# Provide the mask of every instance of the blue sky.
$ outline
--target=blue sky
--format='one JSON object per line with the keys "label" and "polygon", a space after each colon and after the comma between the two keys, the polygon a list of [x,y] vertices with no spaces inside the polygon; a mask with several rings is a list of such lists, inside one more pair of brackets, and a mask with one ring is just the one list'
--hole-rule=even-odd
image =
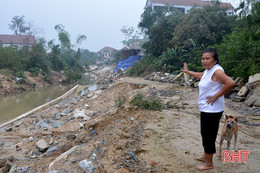
{"label": "blue sky", "polygon": [[[0,34],[13,34],[8,25],[14,16],[25,16],[25,21],[28,22],[33,23],[33,27],[37,29],[37,33],[36,36],[43,37],[48,41],[55,39],[57,44],[57,33],[53,26],[58,24],[62,24],[71,36],[71,42],[74,43],[78,34],[83,34],[87,36],[87,39],[81,44],[81,48],[93,51],[97,51],[108,45],[116,49],[121,49],[123,46],[121,41],[125,38],[120,30],[124,25],[130,27],[137,27],[138,23],[139,23],[141,14],[143,13],[146,0],[0,0]],[[238,2],[241,0],[229,0],[232,2]]]}

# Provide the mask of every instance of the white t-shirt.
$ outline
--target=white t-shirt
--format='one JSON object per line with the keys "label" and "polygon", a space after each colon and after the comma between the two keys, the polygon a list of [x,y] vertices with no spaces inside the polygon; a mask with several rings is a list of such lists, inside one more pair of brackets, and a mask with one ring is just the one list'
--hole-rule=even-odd
{"label": "white t-shirt", "polygon": [[222,67],[220,65],[216,64],[211,69],[207,70],[205,70],[203,75],[199,83],[199,91],[198,106],[201,112],[217,113],[220,112],[224,111],[224,96],[219,97],[213,104],[214,105],[208,104],[206,103],[207,99],[206,98],[210,96],[214,96],[217,93],[222,89],[224,85],[218,82],[216,82],[212,81],[212,77],[215,71],[219,69],[223,70],[224,71]]}

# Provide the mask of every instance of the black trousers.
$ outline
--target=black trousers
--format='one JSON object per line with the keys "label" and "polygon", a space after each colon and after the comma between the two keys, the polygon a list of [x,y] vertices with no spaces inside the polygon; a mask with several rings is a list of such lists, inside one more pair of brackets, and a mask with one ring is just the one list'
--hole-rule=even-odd
{"label": "black trousers", "polygon": [[218,131],[220,118],[222,117],[223,112],[215,113],[211,113],[201,112],[201,130],[202,140],[202,144],[204,148],[204,152],[208,154],[212,154],[217,152],[216,151],[215,143]]}

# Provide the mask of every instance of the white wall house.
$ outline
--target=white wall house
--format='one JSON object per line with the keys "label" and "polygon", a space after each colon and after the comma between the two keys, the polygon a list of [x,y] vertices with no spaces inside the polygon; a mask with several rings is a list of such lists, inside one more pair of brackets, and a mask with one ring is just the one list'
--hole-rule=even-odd
{"label": "white wall house", "polygon": [[100,56],[105,59],[110,59],[114,50],[115,51],[117,50],[111,47],[107,47],[109,46],[103,48],[97,52],[97,55]]}
{"label": "white wall house", "polygon": [[[160,8],[162,8],[166,6],[167,5],[173,6],[174,8],[178,9],[184,13],[187,14],[190,9],[195,5],[201,8],[206,5],[212,5],[211,1],[209,0],[147,0],[145,7],[145,8],[150,7],[153,9]],[[234,14],[234,7],[229,3],[221,2],[221,6],[225,6],[229,8],[228,9],[227,13],[231,15]]]}
{"label": "white wall house", "polygon": [[35,42],[35,36],[29,35],[0,35],[0,47],[7,47],[11,46],[15,48],[31,48],[32,46]]}

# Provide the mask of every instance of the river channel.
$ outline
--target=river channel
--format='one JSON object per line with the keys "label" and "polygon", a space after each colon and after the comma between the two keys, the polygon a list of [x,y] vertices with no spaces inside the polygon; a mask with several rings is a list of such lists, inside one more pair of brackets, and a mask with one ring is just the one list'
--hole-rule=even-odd
{"label": "river channel", "polygon": [[8,96],[0,97],[0,124],[1,124],[10,120],[24,113],[56,98],[67,92],[69,90],[76,85],[58,85],[54,86],[46,87],[42,88],[38,88],[31,91],[26,91],[22,93],[14,95]]}
{"label": "river channel", "polygon": [[[47,87],[39,88],[30,91],[26,91],[22,93],[14,95],[8,96],[0,97],[0,124],[2,124],[15,118],[37,107],[57,98],[65,93],[75,86],[76,84],[72,85],[55,85]],[[97,86],[85,75],[83,75],[82,80],[81,78],[78,82],[79,85],[90,85],[89,90],[95,90]]]}

